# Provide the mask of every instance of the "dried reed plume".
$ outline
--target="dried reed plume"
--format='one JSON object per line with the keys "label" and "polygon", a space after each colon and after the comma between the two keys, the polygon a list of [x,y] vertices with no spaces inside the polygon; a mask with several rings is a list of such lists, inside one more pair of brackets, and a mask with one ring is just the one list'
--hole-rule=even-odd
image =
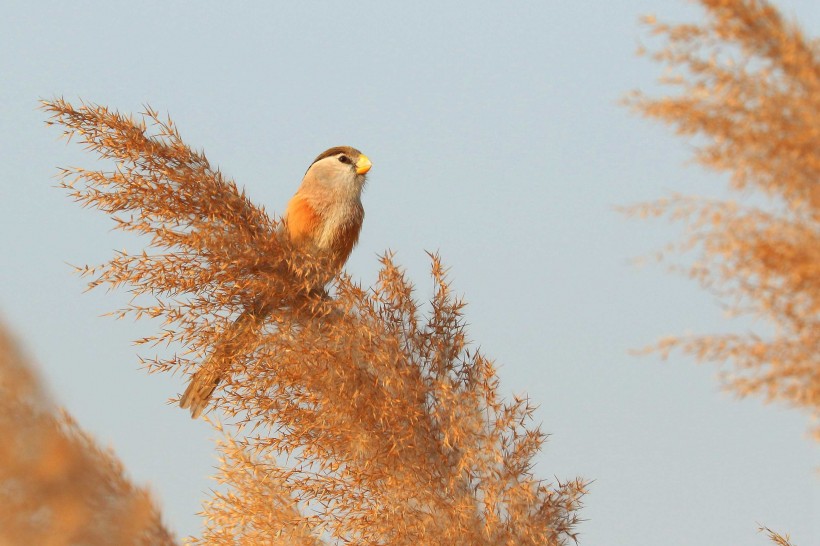
{"label": "dried reed plume", "polygon": [[[767,400],[781,400],[820,416],[820,41],[807,39],[796,24],[785,21],[773,6],[762,0],[700,0],[709,18],[702,24],[668,25],[649,20],[653,35],[665,37],[665,45],[650,57],[668,67],[671,75],[660,80],[681,91],[674,97],[652,98],[636,92],[627,102],[641,114],[674,126],[678,134],[697,138],[696,160],[710,169],[731,174],[731,185],[742,201],[715,201],[679,196],[633,207],[632,214],[666,217],[687,223],[688,238],[670,249],[698,252],[698,258],[688,269],[688,274],[725,300],[735,312],[763,318],[770,326],[761,333],[710,335],[664,339],[654,347],[664,355],[677,348],[702,360],[730,363],[723,376],[726,387],[741,395],[761,395]],[[820,441],[820,426],[814,432]]]}
{"label": "dried reed plume", "polygon": [[135,486],[126,478],[121,464],[110,451],[101,449],[68,415],[55,409],[42,389],[30,367],[15,347],[5,330],[0,325],[0,435],[3,439],[0,452],[0,544],[51,546],[120,544],[153,546],[175,544],[171,535],[162,525],[158,511],[148,492]]}
{"label": "dried reed plume", "polygon": [[[80,270],[91,277],[90,286],[127,286],[135,298],[118,313],[161,318],[162,332],[140,342],[170,344],[180,351],[172,357],[147,360],[149,371],[194,372],[203,360],[220,367],[227,379],[215,392],[213,404],[230,420],[218,449],[223,460],[216,479],[228,487],[205,502],[203,537],[190,539],[196,544],[481,544],[492,545],[563,544],[574,537],[584,482],[547,483],[532,475],[532,460],[546,437],[531,421],[533,407],[526,397],[506,402],[498,395],[498,379],[491,362],[468,346],[462,314],[464,302],[453,296],[438,257],[432,255],[433,299],[424,307],[413,297],[413,286],[388,255],[383,258],[377,286],[365,290],[343,275],[334,282],[332,297],[304,291],[322,268],[308,256],[300,256],[280,234],[280,222],[255,205],[200,154],[184,144],[173,124],[149,109],[136,120],[94,105],[75,107],[61,99],[43,103],[53,122],[117,167],[110,171],[65,170],[62,181],[77,201],[113,216],[119,229],[148,235],[149,251],[118,255],[102,266]],[[254,320],[230,327],[236,317],[250,310]]]}
{"label": "dried reed plume", "polygon": [[759,527],[759,532],[765,533],[773,544],[776,546],[798,546],[791,542],[789,534],[786,534],[785,536],[778,533],[765,526]]}

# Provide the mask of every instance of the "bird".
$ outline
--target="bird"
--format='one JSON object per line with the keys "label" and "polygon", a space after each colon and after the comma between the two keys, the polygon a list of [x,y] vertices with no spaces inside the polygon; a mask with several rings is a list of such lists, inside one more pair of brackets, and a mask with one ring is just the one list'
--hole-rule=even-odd
{"label": "bird", "polygon": [[[308,168],[299,187],[288,203],[283,217],[282,228],[284,233],[294,246],[313,258],[325,261],[327,274],[309,291],[318,291],[341,270],[358,241],[364,218],[364,211],[361,198],[367,175],[372,166],[370,159],[360,151],[350,146],[337,146],[328,149],[318,155]],[[179,402],[181,408],[190,410],[192,419],[198,418],[207,406],[212,395],[222,378],[219,371],[208,365],[207,359],[192,376]],[[249,318],[253,316],[253,311],[246,310],[233,322],[233,328],[237,329]],[[294,289],[306,290],[303,286]]]}

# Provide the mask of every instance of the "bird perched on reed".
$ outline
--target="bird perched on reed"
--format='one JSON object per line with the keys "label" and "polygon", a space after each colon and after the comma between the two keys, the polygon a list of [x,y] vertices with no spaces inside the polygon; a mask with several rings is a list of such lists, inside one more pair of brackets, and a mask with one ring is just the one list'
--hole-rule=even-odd
{"label": "bird perched on reed", "polygon": [[[295,246],[328,265],[327,276],[310,290],[321,290],[326,282],[340,271],[358,240],[364,217],[361,194],[371,163],[369,159],[357,149],[345,146],[327,149],[315,159],[306,172],[299,188],[288,204],[283,220],[283,229],[290,240]],[[181,408],[190,408],[192,418],[197,418],[206,407],[214,390],[222,379],[219,369],[214,369],[207,360],[191,378],[188,386],[180,400]],[[233,329],[238,328],[254,314],[248,309],[233,322]],[[294,290],[306,290],[300,286]]]}

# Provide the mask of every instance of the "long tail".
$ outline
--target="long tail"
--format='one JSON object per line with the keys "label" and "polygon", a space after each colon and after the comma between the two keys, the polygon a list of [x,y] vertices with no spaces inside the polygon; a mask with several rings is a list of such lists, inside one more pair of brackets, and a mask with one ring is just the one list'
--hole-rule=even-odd
{"label": "long tail", "polygon": [[210,359],[207,359],[199,370],[192,375],[188,385],[179,402],[181,408],[185,409],[190,408],[192,418],[195,419],[199,417],[207,406],[211,396],[221,380],[221,373],[210,366]]}
{"label": "long tail", "polygon": [[221,381],[227,362],[232,356],[232,338],[239,334],[241,329],[254,317],[254,313],[246,310],[232,323],[227,332],[229,339],[216,348],[215,352],[204,361],[197,372],[192,375],[188,385],[179,402],[181,409],[190,408],[192,418],[197,419],[207,407],[212,394]]}
{"label": "long tail", "polygon": [[[237,317],[225,333],[225,340],[219,343],[212,354],[203,362],[198,371],[192,375],[188,385],[179,402],[182,409],[190,408],[192,419],[198,418],[207,407],[212,394],[221,381],[224,373],[234,355],[235,348],[234,339],[255,322],[270,314],[274,307],[267,304],[260,304],[246,310]],[[317,287],[303,294],[303,301],[309,301],[313,298],[325,299],[329,297],[322,284]]]}

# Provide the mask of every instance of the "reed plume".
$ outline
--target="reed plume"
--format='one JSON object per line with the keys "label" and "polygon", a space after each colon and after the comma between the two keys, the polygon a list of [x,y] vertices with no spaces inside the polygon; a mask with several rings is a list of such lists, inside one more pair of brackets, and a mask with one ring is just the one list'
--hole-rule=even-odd
{"label": "reed plume", "polygon": [[788,534],[783,535],[765,526],[761,526],[758,532],[765,533],[771,542],[776,546],[796,546],[791,540]]}
{"label": "reed plume", "polygon": [[[729,174],[736,200],[709,200],[678,195],[632,207],[629,212],[644,216],[663,216],[686,223],[687,237],[679,244],[670,246],[671,251],[696,252],[695,262],[685,268],[689,275],[724,301],[733,313],[762,318],[767,325],[747,334],[710,334],[663,339],[653,348],[665,356],[675,348],[704,361],[725,362],[722,384],[741,396],[756,395],[807,410],[816,418],[820,413],[820,40],[807,38],[797,24],[785,20],[772,5],[762,0],[700,0],[708,18],[701,24],[667,25],[648,18],[652,34],[665,41],[650,57],[669,68],[662,82],[679,90],[677,95],[655,98],[636,92],[626,102],[640,114],[669,124],[682,136],[695,137],[695,159],[710,170]],[[820,441],[820,428],[815,428],[815,437]]]}
{"label": "reed plume", "polygon": [[[439,257],[431,254],[434,295],[427,305],[415,300],[414,287],[389,253],[382,257],[378,283],[367,290],[342,273],[323,294],[308,289],[326,274],[326,265],[300,252],[281,236],[280,222],[255,205],[202,155],[184,144],[174,125],[149,108],[137,119],[94,105],[73,106],[60,98],[43,104],[52,121],[104,160],[115,162],[113,170],[66,169],[62,174],[63,185],[81,205],[97,208],[114,218],[117,228],[148,236],[146,250],[136,254],[119,253],[102,266],[79,268],[92,286],[127,287],[134,297],[117,315],[149,316],[162,320],[162,332],[139,341],[143,344],[169,344],[177,351],[171,356],[146,359],[149,372],[195,372],[203,360],[218,365],[224,378],[212,400],[229,424],[216,426],[223,438],[217,447],[222,460],[216,479],[226,487],[204,504],[205,531],[193,544],[415,544],[558,545],[574,539],[585,483],[580,479],[551,483],[535,477],[532,463],[546,437],[532,422],[533,405],[526,396],[504,401],[493,363],[469,345],[463,317],[464,302],[453,295]],[[255,319],[231,328],[237,317],[250,311]]]}
{"label": "reed plume", "polygon": [[150,494],[129,481],[120,462],[110,450],[100,448],[89,435],[82,431],[69,415],[53,405],[32,370],[4,328],[0,325],[0,434],[3,439],[0,451],[0,544],[16,545],[66,546],[75,545],[103,546],[113,544],[154,546],[175,544],[172,535],[162,524],[158,510]]}

